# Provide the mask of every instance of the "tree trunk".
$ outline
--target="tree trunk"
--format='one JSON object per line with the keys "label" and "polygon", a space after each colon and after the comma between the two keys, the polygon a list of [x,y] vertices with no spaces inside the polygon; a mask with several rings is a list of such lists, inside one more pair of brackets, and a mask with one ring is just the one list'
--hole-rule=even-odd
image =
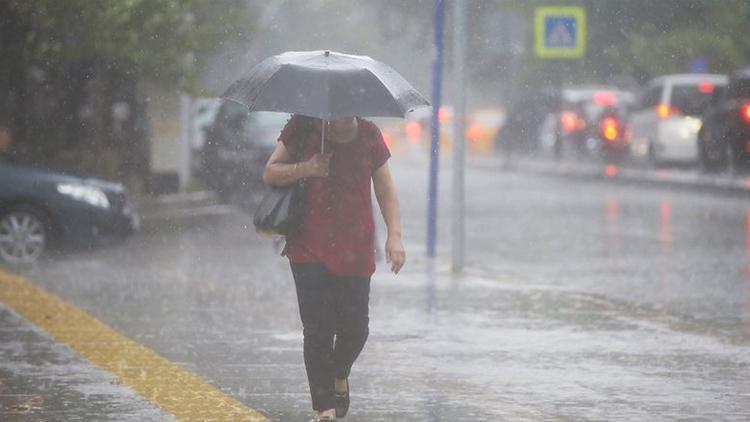
{"label": "tree trunk", "polygon": [[92,97],[93,114],[92,117],[92,136],[90,140],[90,147],[87,155],[91,161],[89,163],[91,171],[102,177],[113,179],[112,164],[112,152],[109,146],[109,139],[111,131],[109,125],[109,118],[110,104],[109,93],[110,71],[101,61],[97,61],[94,67],[94,79]]}

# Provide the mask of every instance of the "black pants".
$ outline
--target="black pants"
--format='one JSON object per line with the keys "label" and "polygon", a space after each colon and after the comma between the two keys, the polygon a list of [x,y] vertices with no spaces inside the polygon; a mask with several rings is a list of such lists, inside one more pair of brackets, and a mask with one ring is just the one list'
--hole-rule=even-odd
{"label": "black pants", "polygon": [[348,377],[352,366],[362,349],[368,336],[370,278],[340,277],[329,274],[321,263],[292,263],[291,267],[295,282],[304,336],[304,358],[314,410],[321,411],[334,408],[334,377],[343,379]]}

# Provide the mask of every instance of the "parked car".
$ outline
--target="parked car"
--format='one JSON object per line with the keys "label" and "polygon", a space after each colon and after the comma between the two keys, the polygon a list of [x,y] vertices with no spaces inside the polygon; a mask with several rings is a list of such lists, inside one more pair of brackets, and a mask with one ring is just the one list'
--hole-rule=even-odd
{"label": "parked car", "polygon": [[[505,109],[498,107],[484,107],[465,110],[465,130],[464,134],[466,152],[473,154],[484,154],[491,153],[495,148],[495,142],[498,137],[498,133],[504,124],[506,119]],[[431,142],[431,130],[432,108],[423,108],[417,110],[409,115],[407,121],[398,123],[404,128],[396,134],[397,138],[404,138],[409,142],[421,144],[425,150],[429,150]],[[438,112],[440,151],[447,152],[452,151],[454,142],[454,110],[452,106],[441,106]],[[381,125],[384,135],[389,132],[386,127]]]}
{"label": "parked car", "polygon": [[286,113],[268,112],[250,112],[247,107],[232,101],[225,101],[221,106],[209,131],[203,152],[204,176],[208,185],[217,192],[224,201],[243,200],[256,193],[262,190],[262,175],[265,164],[273,150],[282,129],[290,115]]}
{"label": "parked car", "polygon": [[219,109],[221,104],[221,99],[213,97],[199,97],[192,100],[191,136],[192,140],[191,145],[191,165],[193,174],[202,177],[204,169],[203,156],[201,153],[205,147],[207,135],[216,118]]}
{"label": "parked car", "polygon": [[651,81],[643,92],[631,116],[632,142],[631,152],[636,159],[647,158],[654,164],[667,162],[696,163],[698,159],[697,135],[701,127],[701,118],[709,104],[713,93],[726,85],[728,80],[725,75],[707,74],[680,74],[662,76]]}
{"label": "parked car", "polygon": [[476,153],[493,153],[496,147],[495,142],[499,137],[499,133],[503,127],[507,118],[505,110],[500,107],[488,107],[486,108],[479,108],[469,111],[467,118],[466,133],[465,135],[468,142],[468,151]]}
{"label": "parked car", "polygon": [[734,168],[748,167],[750,156],[750,68],[732,74],[728,86],[724,89],[715,91],[710,103],[703,116],[703,124],[698,135],[699,158],[704,169],[711,170],[717,170],[730,166]]}
{"label": "parked car", "polygon": [[[432,132],[431,128],[432,118],[432,108],[420,108],[410,113],[404,123],[404,131],[407,141],[419,144],[424,151],[429,151],[431,147],[431,140]],[[452,105],[442,105],[438,111],[439,148],[441,152],[447,152],[452,151],[453,145],[453,119],[454,111]]]}
{"label": "parked car", "polygon": [[541,153],[548,153],[553,150],[557,141],[558,120],[559,118],[558,113],[554,113],[550,112],[545,115],[537,131],[537,138],[536,143]]}
{"label": "parked car", "polygon": [[559,158],[568,151],[578,156],[591,155],[604,158],[609,161],[624,159],[628,154],[629,141],[626,128],[629,109],[634,100],[634,94],[611,86],[577,86],[563,89],[560,96],[560,101],[554,145],[555,156]]}
{"label": "parked car", "polygon": [[507,115],[502,127],[496,134],[495,150],[507,156],[513,152],[522,152],[527,153],[535,151],[540,147],[539,140],[541,128],[547,116],[551,114],[558,115],[560,111],[560,92],[556,89],[547,87],[526,89],[523,94],[510,103],[507,109]]}
{"label": "parked car", "polygon": [[125,188],[121,185],[92,178],[77,177],[38,169],[0,163],[0,259],[10,264],[28,264],[34,262],[50,245],[95,246],[121,239],[133,233],[139,227],[139,217],[129,202]]}

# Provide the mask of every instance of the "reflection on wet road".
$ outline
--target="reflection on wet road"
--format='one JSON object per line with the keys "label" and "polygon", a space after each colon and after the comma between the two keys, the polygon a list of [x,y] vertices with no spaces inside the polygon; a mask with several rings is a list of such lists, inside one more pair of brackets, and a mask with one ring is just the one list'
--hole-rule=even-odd
{"label": "reflection on wet road", "polygon": [[745,221],[746,221],[745,227],[746,239],[746,249],[747,253],[746,255],[747,263],[746,278],[747,282],[746,287],[746,292],[745,296],[746,300],[746,309],[745,318],[747,330],[747,336],[750,337],[750,208],[747,212]]}
{"label": "reflection on wet road", "polygon": [[[710,195],[679,190],[671,191],[653,186],[591,182],[556,177],[540,177],[529,174],[488,168],[467,173],[467,260],[470,266],[487,270],[501,278],[511,278],[521,283],[553,285],[604,296],[712,323],[731,336],[746,335],[745,325],[747,310],[745,233],[748,199],[722,195]],[[442,171],[439,251],[450,256],[450,170],[445,167]],[[425,170],[416,165],[399,167],[396,177],[414,182],[399,187],[402,195],[421,203],[427,195],[421,187],[426,179]],[[408,225],[405,230],[415,249],[421,251],[424,237],[423,204],[406,209],[407,221],[419,221],[418,225]]]}

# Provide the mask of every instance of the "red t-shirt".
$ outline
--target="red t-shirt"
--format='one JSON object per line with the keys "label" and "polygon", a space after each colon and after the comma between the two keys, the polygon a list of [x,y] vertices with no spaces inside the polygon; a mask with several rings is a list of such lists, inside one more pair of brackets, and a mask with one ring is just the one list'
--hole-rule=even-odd
{"label": "red t-shirt", "polygon": [[[321,262],[329,272],[338,276],[369,277],[375,272],[374,241],[374,226],[371,195],[371,181],[373,173],[389,159],[390,153],[377,126],[369,121],[358,118],[358,135],[353,141],[343,144],[328,141],[325,145],[325,152],[332,152],[328,177],[308,177],[305,198],[306,205],[302,231],[287,241],[286,255],[292,263]],[[321,133],[310,124],[304,124],[301,116],[293,116],[287,123],[281,133],[279,140],[298,161],[306,161],[321,150]]]}

